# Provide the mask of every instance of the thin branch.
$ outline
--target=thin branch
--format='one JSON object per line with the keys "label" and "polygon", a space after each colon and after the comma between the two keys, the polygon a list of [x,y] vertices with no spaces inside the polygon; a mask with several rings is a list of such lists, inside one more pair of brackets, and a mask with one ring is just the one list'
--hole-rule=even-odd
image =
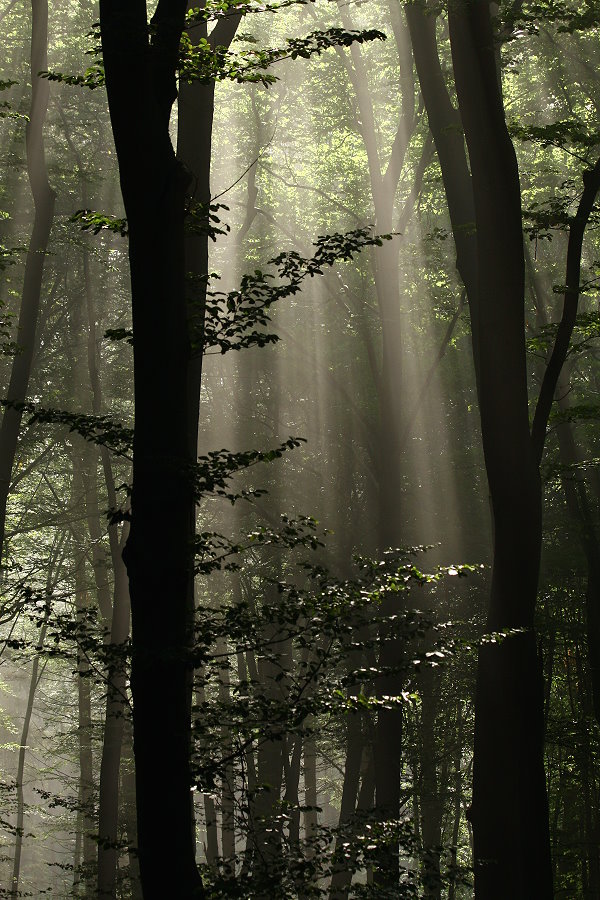
{"label": "thin branch", "polygon": [[570,227],[567,255],[565,287],[562,317],[557,330],[554,346],[545,372],[536,407],[532,426],[531,439],[538,466],[541,462],[545,442],[547,425],[556,389],[564,362],[566,358],[577,315],[580,290],[581,261],[584,233],[600,187],[600,157],[592,170],[588,170],[583,173],[584,190],[575,216]]}

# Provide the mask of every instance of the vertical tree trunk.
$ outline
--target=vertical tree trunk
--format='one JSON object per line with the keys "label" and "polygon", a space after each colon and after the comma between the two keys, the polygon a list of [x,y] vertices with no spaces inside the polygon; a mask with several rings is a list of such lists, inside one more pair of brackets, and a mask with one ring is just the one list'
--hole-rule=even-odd
{"label": "vertical tree trunk", "polygon": [[420,783],[420,801],[422,824],[423,864],[423,875],[424,897],[428,900],[441,900],[442,890],[440,863],[440,852],[442,841],[442,828],[443,806],[437,769],[439,755],[436,744],[436,717],[438,710],[438,699],[435,692],[438,685],[435,669],[425,668],[420,677],[421,705],[421,713],[419,749],[421,778]]}
{"label": "vertical tree trunk", "polygon": [[[118,857],[119,791],[121,754],[127,705],[127,668],[125,655],[130,623],[130,609],[126,570],[120,552],[114,560],[114,597],[110,641],[111,658],[108,666],[106,711],[100,773],[99,804],[98,879],[98,897],[116,898],[116,880]],[[121,540],[123,547],[127,538],[128,529],[125,523]]]}
{"label": "vertical tree trunk", "polygon": [[[315,838],[318,822],[317,803],[318,799],[317,784],[317,760],[316,743],[313,728],[314,724],[309,716],[305,724],[307,731],[304,737],[303,746],[304,770],[305,802],[306,810],[304,814],[304,821],[305,839],[309,842]],[[310,857],[314,856],[315,849],[309,846],[306,854]]]}
{"label": "vertical tree trunk", "polygon": [[[49,98],[49,81],[38,76],[39,72],[48,68],[47,54],[48,34],[48,0],[32,0],[31,76],[32,80],[32,99],[26,131],[26,147],[28,176],[35,207],[34,222],[27,254],[17,333],[17,343],[20,349],[13,359],[10,380],[6,397],[9,404],[20,404],[26,398],[34,353],[45,259],[54,215],[55,193],[49,185],[45,156],[43,133]],[[0,564],[3,557],[7,503],[22,414],[10,405],[5,408],[0,429]]]}
{"label": "vertical tree trunk", "polygon": [[[451,102],[441,65],[436,41],[436,16],[418,2],[406,5],[406,14],[421,91],[440,166],[456,250],[456,267],[467,292],[473,334],[478,333],[478,269],[474,203],[472,182],[466,155],[460,115]],[[476,377],[478,382],[478,347],[475,341],[473,347]]]}
{"label": "vertical tree trunk", "polygon": [[40,630],[32,666],[28,696],[21,734],[16,780],[17,800],[17,815],[15,845],[10,897],[20,897],[19,887],[22,849],[24,832],[24,778],[25,762],[29,732],[33,710],[35,695],[45,664],[40,673],[40,656],[44,645],[50,611],[50,599],[54,585],[58,579],[58,573],[55,578],[53,570],[56,564],[57,573],[60,566],[59,558],[61,551],[61,540],[54,556],[49,560],[46,583],[46,593],[48,604]]}
{"label": "vertical tree trunk", "polygon": [[[357,711],[351,711],[347,718],[346,750],[341,803],[339,819],[339,826],[342,827],[348,823],[355,812],[358,796],[361,762],[363,751],[361,720],[361,714]],[[351,879],[351,872],[343,859],[343,846],[345,839],[343,835],[337,835],[335,845],[335,854],[340,857],[334,864],[330,890],[330,900],[346,900]]]}
{"label": "vertical tree trunk", "polygon": [[[221,730],[221,754],[226,761],[221,782],[221,835],[222,857],[224,865],[230,872],[235,872],[235,780],[233,760],[233,752],[234,746],[227,714],[224,712],[224,723]],[[226,710],[230,700],[230,682],[229,659],[225,640],[220,638],[217,643],[217,653],[221,655],[223,662],[219,671],[219,699]]]}
{"label": "vertical tree trunk", "polygon": [[460,829],[462,786],[462,775],[461,771],[463,740],[462,699],[457,701],[456,724],[456,751],[454,765],[453,808],[453,816],[452,839],[450,850],[451,857],[450,864],[448,894],[448,900],[455,900],[458,873],[457,869],[458,855],[458,844]]}
{"label": "vertical tree trunk", "polygon": [[[91,895],[90,883],[96,854],[96,846],[94,838],[96,833],[94,794],[94,772],[93,765],[90,666],[85,650],[78,649],[78,732],[79,754],[79,788],[78,807],[81,813],[82,839],[82,868],[81,879],[86,886],[86,895]],[[72,527],[74,559],[75,563],[75,598],[76,616],[84,628],[90,604],[85,571],[85,560],[86,556],[83,535],[78,527]],[[84,490],[83,485],[82,462],[79,453],[74,449],[73,458],[72,505],[74,509],[81,505]]]}
{"label": "vertical tree trunk", "polygon": [[135,777],[132,738],[130,722],[125,723],[122,754],[123,763],[121,767],[121,790],[123,799],[124,821],[127,836],[128,848],[130,889],[132,900],[143,900],[139,868],[135,792]]}
{"label": "vertical tree trunk", "polygon": [[[204,811],[206,832],[206,839],[204,845],[204,850],[207,863],[212,867],[216,867],[219,856],[217,817],[216,805],[213,796],[205,792],[203,796]],[[203,671],[199,670],[199,686],[196,692],[196,702],[202,715],[202,708],[206,701],[206,695],[203,680]]]}
{"label": "vertical tree trunk", "polygon": [[449,11],[451,45],[458,99],[470,157],[476,213],[478,269],[478,322],[473,341],[479,363],[479,396],[484,453],[492,506],[494,533],[494,556],[488,626],[490,632],[519,629],[505,639],[482,644],[479,654],[476,694],[476,718],[472,818],[475,844],[475,891],[478,898],[552,897],[548,815],[543,759],[543,687],[534,629],[534,620],[541,542],[541,495],[540,478],[529,430],[524,328],[524,268],[519,176],[514,150],[507,132],[498,82],[489,7],[481,0],[472,3],[452,5]]}
{"label": "vertical tree trunk", "polygon": [[186,7],[186,0],[158,0],[150,41],[144,1],[136,0],[125,7],[117,0],[101,0],[100,15],[109,107],[119,166],[122,192],[128,220],[133,317],[135,422],[131,530],[124,553],[129,580],[132,615],[132,689],[140,870],[144,896],[149,900],[171,895],[175,889],[182,900],[205,896],[195,861],[195,842],[190,769],[193,623],[193,574],[194,496],[190,449],[188,361],[190,356],[185,285],[184,236],[185,197],[189,179],[175,157],[169,134],[169,118],[176,95],[175,74]]}

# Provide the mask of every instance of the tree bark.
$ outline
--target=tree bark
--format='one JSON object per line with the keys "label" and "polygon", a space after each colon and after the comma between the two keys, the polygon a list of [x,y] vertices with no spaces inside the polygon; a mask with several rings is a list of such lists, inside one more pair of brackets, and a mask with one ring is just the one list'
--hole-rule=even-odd
{"label": "tree bark", "polygon": [[50,597],[59,575],[53,576],[54,565],[58,573],[60,566],[61,544],[65,542],[61,540],[55,553],[48,562],[48,570],[46,584],[46,593],[48,604],[40,630],[31,671],[29,690],[21,734],[16,780],[17,802],[17,812],[16,833],[10,896],[16,898],[20,896],[19,887],[22,849],[24,832],[24,815],[25,811],[24,796],[24,776],[27,745],[36,691],[43,673],[45,663],[40,673],[40,658],[44,645],[50,611]]}
{"label": "tree bark", "polygon": [[3,557],[8,497],[22,416],[22,412],[11,405],[25,402],[35,349],[44,267],[54,214],[55,193],[49,184],[45,155],[43,132],[49,99],[49,81],[38,76],[39,72],[48,68],[47,48],[48,40],[48,0],[32,0],[31,76],[32,80],[32,96],[28,122],[26,128],[26,147],[28,176],[35,209],[33,228],[27,253],[16,342],[20,350],[13,359],[10,380],[6,397],[9,405],[5,407],[0,430],[0,564]]}
{"label": "tree bark", "polygon": [[186,7],[186,0],[160,0],[152,20],[151,42],[143,0],[136,0],[125,7],[117,0],[101,0],[100,14],[109,108],[119,164],[121,186],[128,222],[134,340],[134,383],[135,417],[131,530],[124,553],[129,581],[132,615],[132,689],[140,874],[145,898],[164,898],[175,889],[182,900],[205,896],[196,864],[190,764],[191,734],[192,656],[194,613],[190,584],[193,576],[194,497],[190,455],[188,363],[190,356],[185,285],[184,226],[187,175],[175,156],[168,131],[171,108],[176,97],[175,74]]}
{"label": "tree bark", "polygon": [[[98,897],[116,898],[116,879],[119,850],[118,843],[120,767],[125,721],[127,714],[127,668],[125,655],[130,626],[130,606],[126,570],[119,552],[114,563],[114,597],[109,648],[111,653],[107,675],[107,698],[100,774],[99,805],[98,874]],[[128,534],[128,528],[125,522],[122,537],[123,547]]]}
{"label": "tree bark", "polygon": [[489,631],[518,630],[503,639],[486,642],[480,648],[477,673],[475,743],[472,817],[475,855],[475,891],[477,898],[523,898],[552,896],[548,814],[543,757],[543,680],[537,652],[534,622],[541,543],[541,490],[539,472],[529,431],[524,326],[524,268],[519,177],[515,154],[507,130],[498,82],[489,6],[482,0],[452,5],[449,11],[450,36],[457,94],[470,158],[476,217],[478,269],[478,323],[472,339],[479,358],[479,393],[483,446],[491,498],[494,531],[492,580],[487,625]]}

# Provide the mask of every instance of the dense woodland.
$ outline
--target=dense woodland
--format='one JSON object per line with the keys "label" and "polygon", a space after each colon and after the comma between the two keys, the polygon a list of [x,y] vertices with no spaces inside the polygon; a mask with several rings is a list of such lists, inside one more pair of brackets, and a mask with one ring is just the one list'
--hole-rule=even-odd
{"label": "dense woodland", "polygon": [[511,900],[600,898],[600,236],[600,8],[595,0],[452,0],[447,6],[428,0],[162,0],[0,1],[0,761],[0,896],[15,898],[384,898]]}

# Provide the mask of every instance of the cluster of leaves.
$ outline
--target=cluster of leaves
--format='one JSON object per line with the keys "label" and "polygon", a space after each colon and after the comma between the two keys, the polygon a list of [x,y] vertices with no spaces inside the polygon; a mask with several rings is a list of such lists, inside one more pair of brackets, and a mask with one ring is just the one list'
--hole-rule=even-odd
{"label": "cluster of leaves", "polygon": [[117,456],[128,458],[133,444],[133,430],[116,422],[107,415],[99,416],[88,415],[50,408],[42,407],[33,402],[14,402],[3,400],[0,404],[29,415],[28,424],[39,424],[66,426],[70,431],[78,434],[86,440],[97,445],[106,447]]}
{"label": "cluster of leaves", "polygon": [[318,522],[310,516],[299,516],[295,520],[283,514],[280,518],[281,523],[278,528],[263,526],[244,532],[241,542],[235,542],[216,532],[203,532],[196,536],[195,547],[196,562],[195,569],[198,574],[207,575],[215,571],[237,571],[242,567],[239,558],[242,554],[260,547],[274,546],[292,549],[299,547],[315,550],[324,545],[318,533]]}
{"label": "cluster of leaves", "polygon": [[[218,214],[219,210],[228,210],[227,205],[215,203],[207,205],[196,203],[191,203],[186,216],[186,228],[189,233],[206,234],[214,241],[218,235],[227,234],[230,230],[228,225],[223,224]],[[123,217],[117,217],[87,209],[80,209],[70,216],[68,221],[79,226],[82,231],[89,231],[96,235],[104,230],[121,237],[126,237],[129,232],[127,219]]]}
{"label": "cluster of leaves", "polygon": [[244,16],[255,13],[274,12],[292,6],[305,5],[314,0],[280,0],[274,3],[244,2],[238,2],[238,0],[209,0],[201,7],[188,9],[186,16],[186,29],[190,29],[204,23],[232,16]]}
{"label": "cluster of leaves", "polygon": [[91,31],[86,35],[93,42],[89,49],[85,51],[86,55],[92,57],[95,61],[81,74],[67,74],[56,71],[41,71],[39,75],[51,81],[67,84],[73,86],[84,87],[92,90],[105,85],[105,72],[102,57],[102,50],[100,30],[100,23],[94,23]]}
{"label": "cluster of leaves", "polygon": [[360,31],[333,27],[326,30],[313,32],[303,38],[288,38],[282,48],[251,48],[239,51],[232,51],[222,46],[213,47],[208,39],[204,38],[194,44],[186,33],[182,37],[179,73],[180,78],[191,83],[195,81],[206,84],[216,81],[231,80],[240,83],[260,83],[267,86],[277,80],[276,76],[266,71],[275,63],[286,59],[309,58],[329,48],[386,39],[385,35],[374,28]]}
{"label": "cluster of leaves", "polygon": [[98,62],[86,68],[82,74],[68,74],[55,71],[40,71],[39,76],[46,78],[50,81],[67,84],[72,86],[83,87],[90,89],[94,89],[105,86],[105,73],[103,63]]}
{"label": "cluster of leaves", "polygon": [[[3,301],[0,301],[0,354],[7,356],[14,356],[18,354],[21,349],[17,343],[11,338],[12,321],[14,318],[14,313],[10,312]],[[2,248],[0,245],[0,272],[3,268]],[[11,251],[16,254],[17,251]]]}
{"label": "cluster of leaves", "polygon": [[286,451],[300,446],[304,439],[297,437],[290,437],[276,447],[265,451],[253,450],[234,452],[224,449],[209,452],[207,455],[199,457],[196,463],[191,466],[191,476],[196,497],[199,500],[208,494],[225,498],[233,504],[239,499],[246,499],[259,496],[265,492],[259,489],[242,490],[237,492],[232,491],[229,486],[229,482],[235,473],[248,469],[258,463],[271,461],[281,458]]}
{"label": "cluster of leaves", "polygon": [[211,240],[215,241],[219,235],[227,235],[230,231],[230,226],[222,221],[219,215],[220,210],[224,210],[228,211],[229,207],[224,204],[217,203],[203,204],[194,202],[189,205],[187,212],[185,225],[187,233],[201,235],[207,235]]}
{"label": "cluster of leaves", "polygon": [[18,256],[21,252],[20,248],[10,248],[0,243],[0,271],[4,271],[10,266],[16,263]]}
{"label": "cluster of leaves", "polygon": [[324,269],[340,261],[352,259],[354,255],[369,246],[381,246],[384,240],[390,240],[392,235],[374,235],[369,227],[318,237],[313,245],[316,249],[312,257],[307,258],[294,251],[284,252],[270,260],[268,264],[276,269],[275,274],[259,270],[243,276],[239,289],[230,292],[208,291],[206,301],[206,319],[203,338],[203,353],[217,349],[221,353],[277,342],[277,336],[257,329],[266,327],[270,320],[268,311],[275,302],[292,296],[300,292],[304,279],[323,274]]}
{"label": "cluster of leaves", "polygon": [[[198,744],[196,762],[198,784],[209,791],[223,768],[218,745],[220,730],[226,722],[241,751],[259,738],[278,740],[285,734],[303,733],[308,716],[335,718],[352,710],[386,708],[413,702],[416,696],[410,686],[410,677],[423,666],[436,666],[456,653],[459,642],[451,635],[452,623],[434,624],[432,618],[409,604],[409,593],[416,588],[434,587],[441,579],[453,574],[466,574],[473,567],[451,567],[428,574],[420,571],[411,561],[397,551],[378,561],[356,558],[356,577],[340,581],[314,562],[300,562],[300,585],[290,581],[264,579],[259,592],[243,596],[216,610],[207,605],[200,605],[196,631],[196,664],[201,670],[204,695],[230,664],[229,656],[252,658],[250,678],[241,680],[226,703],[202,702],[195,728]],[[396,696],[378,696],[374,688],[379,677],[401,674],[408,687]],[[380,665],[378,651],[391,638],[404,646],[393,665]],[[214,648],[220,640],[230,648],[226,657],[215,655]],[[266,662],[270,673],[266,680],[258,676]],[[292,651],[295,659],[293,676],[287,668]],[[427,645],[418,643],[427,636]]]}
{"label": "cluster of leaves", "polygon": [[[565,193],[565,195],[553,196],[543,201],[534,201],[528,207],[523,209],[523,215],[524,221],[523,230],[528,235],[530,240],[552,240],[553,232],[563,232],[568,230],[573,220],[573,216],[570,211],[576,198]],[[560,189],[565,189],[571,186],[570,181],[562,184]],[[598,217],[593,214],[593,219]]]}
{"label": "cluster of leaves", "polygon": [[588,403],[590,404],[577,404],[564,409],[553,410],[550,416],[550,422],[567,422],[596,421],[600,420],[600,404]]}
{"label": "cluster of leaves", "polygon": [[[189,465],[189,477],[198,501],[208,494],[225,498],[234,504],[238,499],[261,496],[265,491],[258,489],[230,490],[229,483],[234,474],[262,462],[269,462],[280,458],[287,450],[299,447],[304,438],[290,437],[272,449],[233,452],[223,449],[211,452]],[[121,458],[130,459],[133,445],[133,430],[115,421],[108,415],[96,416],[43,407],[32,402],[16,403],[5,400],[0,403],[29,415],[28,424],[56,425],[65,427],[92,443],[105,447]],[[110,520],[127,518],[122,512],[112,510]],[[173,464],[181,466],[176,459]]]}
{"label": "cluster of leaves", "polygon": [[[4,100],[0,102],[0,119],[5,119],[7,118],[28,120],[28,116],[18,112],[13,109],[12,104],[8,101]],[[0,92],[7,90],[19,82],[12,80],[4,80],[0,79]]]}
{"label": "cluster of leaves", "polygon": [[316,899],[330,897],[329,878],[340,866],[351,875],[376,865],[382,851],[388,848],[400,853],[400,884],[395,886],[393,892],[387,892],[384,886],[355,883],[349,886],[347,895],[350,900],[361,898],[416,898],[422,895],[423,884],[419,867],[413,864],[422,852],[415,837],[413,824],[408,818],[381,821],[373,811],[358,811],[350,820],[336,828],[320,825],[298,845],[285,840],[285,829],[289,820],[289,812],[285,808],[268,823],[281,840],[280,851],[266,860],[258,859],[252,848],[242,851],[239,856],[246,877],[241,879],[233,874],[225,862],[221,867],[202,867],[202,875],[208,900],[246,900],[248,896],[259,897],[276,896],[282,900],[295,900],[299,897]]}
{"label": "cluster of leaves", "polygon": [[[283,47],[232,51],[225,47],[213,47],[208,39],[202,38],[194,44],[186,31],[182,35],[180,47],[179,78],[189,82],[197,81],[206,85],[217,81],[230,80],[240,83],[260,83],[267,86],[278,79],[266,71],[272,64],[286,59],[309,58],[329,48],[386,39],[385,35],[374,28],[360,31],[333,27],[323,31],[315,31],[303,38],[288,38]],[[105,72],[102,56],[99,25],[95,25],[89,35],[95,42],[86,53],[96,60],[80,74],[69,74],[57,71],[44,70],[38,74],[48,80],[70,85],[94,89],[105,86]],[[266,11],[247,3],[247,11],[236,7],[235,15],[252,11]],[[205,13],[207,18],[218,18],[218,10]],[[191,27],[199,17],[195,14],[188,21]],[[231,14],[231,6],[227,5],[221,15]]]}
{"label": "cluster of leaves", "polygon": [[578,31],[584,31],[596,27],[600,24],[600,4],[595,0],[586,0],[585,4],[576,1],[570,2],[563,0],[533,0],[521,3],[517,1],[501,9],[501,20],[504,31],[513,37],[517,37],[521,31],[531,34],[539,34],[540,25],[554,25],[558,33],[564,33],[573,34]]}
{"label": "cluster of leaves", "polygon": [[102,231],[108,231],[112,233],[123,237],[128,234],[128,230],[127,219],[110,216],[100,212],[95,212],[89,209],[82,209],[77,211],[69,217],[69,222],[77,224],[84,231],[91,231],[95,236]]}
{"label": "cluster of leaves", "polygon": [[[465,575],[474,567],[451,566],[426,574],[414,563],[416,551],[389,551],[383,559],[357,558],[354,577],[341,581],[315,563],[300,562],[298,580],[269,579],[253,559],[236,577],[242,590],[217,610],[211,603],[201,604],[196,625],[197,705],[194,710],[194,769],[197,788],[210,796],[232,768],[241,791],[236,797],[236,826],[248,830],[256,826],[254,803],[266,786],[247,781],[248,759],[267,742],[291,742],[294,746],[315,732],[342,726],[353,716],[360,716],[368,733],[372,715],[379,709],[418,704],[418,673],[423,666],[434,666],[451,659],[463,642],[454,636],[454,623],[438,623],[414,606],[413,592],[434,590],[442,578]],[[322,897],[328,893],[330,875],[339,869],[352,873],[380,865],[382,851],[400,852],[401,896],[421,896],[427,867],[414,864],[421,857],[412,822],[408,819],[383,821],[373,813],[360,812],[338,827],[319,826],[297,844],[292,839],[291,819],[305,811],[297,799],[277,801],[268,820],[268,833],[277,835],[278,853],[264,865],[249,843],[237,856],[245,874],[241,881],[226,863],[204,873],[209,897],[266,896],[265,890],[282,897]],[[280,533],[260,530],[268,544],[272,538],[303,548],[305,533],[302,525],[285,519]],[[399,675],[406,688],[395,696],[380,696],[377,686],[382,676]],[[399,662],[393,666],[381,665],[382,641],[397,640]],[[386,897],[385,887],[353,884],[349,897]],[[466,873],[450,865],[441,877],[466,884]],[[219,689],[225,680],[229,686],[225,693]],[[228,677],[237,668],[238,678]]]}
{"label": "cluster of leaves", "polygon": [[600,131],[591,131],[580,119],[574,118],[560,120],[550,124],[541,126],[533,125],[525,125],[516,121],[509,125],[509,134],[518,140],[538,143],[545,148],[552,146],[561,149],[569,147],[576,147],[583,150],[588,150],[600,145]]}
{"label": "cluster of leaves", "polygon": [[[588,347],[590,342],[600,336],[600,312],[582,312],[577,315],[573,331],[573,337],[569,350],[569,355],[582,352]],[[554,345],[559,325],[558,321],[544,325],[536,335],[527,340],[527,349],[531,352],[545,357]],[[565,290],[561,285],[557,290],[561,293]],[[584,288],[580,293],[586,292]]]}

